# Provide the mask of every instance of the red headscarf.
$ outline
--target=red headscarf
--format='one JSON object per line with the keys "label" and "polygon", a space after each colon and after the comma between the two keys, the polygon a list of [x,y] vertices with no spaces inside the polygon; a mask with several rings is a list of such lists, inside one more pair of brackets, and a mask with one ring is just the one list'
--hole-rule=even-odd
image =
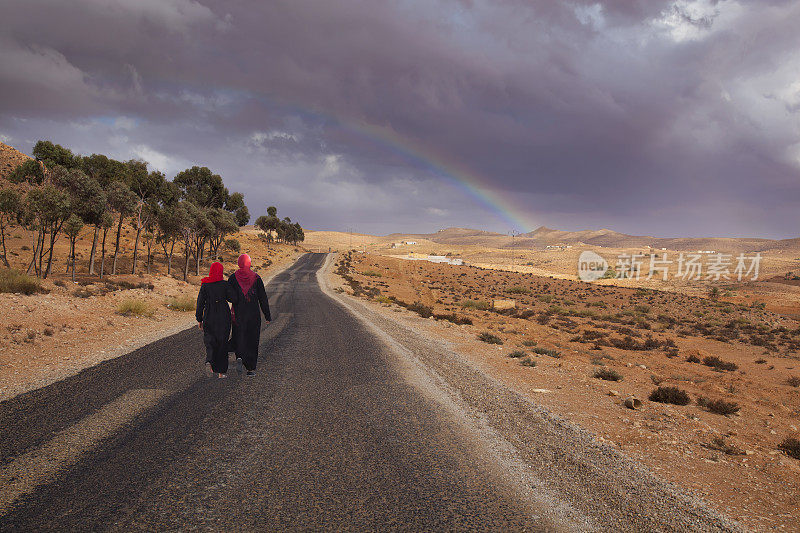
{"label": "red headscarf", "polygon": [[202,278],[201,283],[212,283],[224,280],[223,279],[223,265],[218,262],[213,262],[210,268],[209,276]]}
{"label": "red headscarf", "polygon": [[239,256],[238,261],[239,270],[236,271],[235,276],[241,288],[245,298],[249,300],[247,296],[250,289],[258,277],[256,273],[251,270],[251,260],[248,254],[243,254]]}

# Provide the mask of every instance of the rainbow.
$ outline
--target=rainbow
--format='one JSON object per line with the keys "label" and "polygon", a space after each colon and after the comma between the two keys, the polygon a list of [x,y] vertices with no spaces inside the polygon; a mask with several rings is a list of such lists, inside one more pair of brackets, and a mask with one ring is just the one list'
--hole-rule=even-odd
{"label": "rainbow", "polygon": [[461,163],[444,154],[435,152],[432,147],[427,147],[409,138],[402,136],[391,128],[374,125],[361,120],[355,120],[294,102],[282,101],[262,92],[257,95],[269,106],[279,105],[285,109],[290,109],[301,115],[308,114],[331,121],[345,130],[376,144],[406,159],[428,168],[436,175],[451,186],[461,191],[487,209],[510,230],[524,233],[532,230],[536,225],[524,209],[516,207],[513,202],[497,193],[485,177]]}
{"label": "rainbow", "polygon": [[339,117],[335,117],[339,124],[349,130],[363,136],[387,149],[415,162],[421,163],[450,185],[460,190],[488,209],[510,229],[519,232],[530,232],[534,226],[523,211],[518,209],[491,188],[480,174],[468,168],[464,165],[413,140],[400,135],[390,128],[377,126],[363,122],[345,121]]}

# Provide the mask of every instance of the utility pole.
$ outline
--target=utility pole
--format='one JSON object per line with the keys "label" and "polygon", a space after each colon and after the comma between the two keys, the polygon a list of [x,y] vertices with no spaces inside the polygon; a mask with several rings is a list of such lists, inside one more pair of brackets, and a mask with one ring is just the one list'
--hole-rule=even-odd
{"label": "utility pole", "polygon": [[512,239],[511,248],[511,270],[514,271],[515,261],[514,254],[514,250],[515,236],[520,234],[517,230],[513,229],[508,233],[510,234]]}

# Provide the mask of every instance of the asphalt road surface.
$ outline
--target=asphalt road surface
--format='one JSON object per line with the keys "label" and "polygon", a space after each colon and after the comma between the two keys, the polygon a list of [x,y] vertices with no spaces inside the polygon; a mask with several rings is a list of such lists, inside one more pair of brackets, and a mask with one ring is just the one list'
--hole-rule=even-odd
{"label": "asphalt road surface", "polygon": [[397,363],[390,346],[321,289],[315,275],[327,256],[309,253],[271,282],[268,291],[275,321],[263,328],[257,376],[240,376],[233,367],[226,381],[203,376],[204,351],[200,332],[195,327],[85,371],[75,376],[0,404],[0,531],[75,530],[400,530],[584,530],[602,527],[603,504],[593,519],[583,523],[578,512],[557,511],[562,504],[526,477],[527,466],[469,421],[437,399],[430,383],[422,387],[414,365]]}

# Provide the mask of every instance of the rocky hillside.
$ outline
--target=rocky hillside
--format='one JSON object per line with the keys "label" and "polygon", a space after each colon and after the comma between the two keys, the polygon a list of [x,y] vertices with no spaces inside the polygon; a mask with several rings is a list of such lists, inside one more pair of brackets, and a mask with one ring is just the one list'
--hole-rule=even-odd
{"label": "rocky hillside", "polygon": [[27,155],[6,144],[0,143],[0,178],[4,178],[9,174],[20,164],[31,158]]}

